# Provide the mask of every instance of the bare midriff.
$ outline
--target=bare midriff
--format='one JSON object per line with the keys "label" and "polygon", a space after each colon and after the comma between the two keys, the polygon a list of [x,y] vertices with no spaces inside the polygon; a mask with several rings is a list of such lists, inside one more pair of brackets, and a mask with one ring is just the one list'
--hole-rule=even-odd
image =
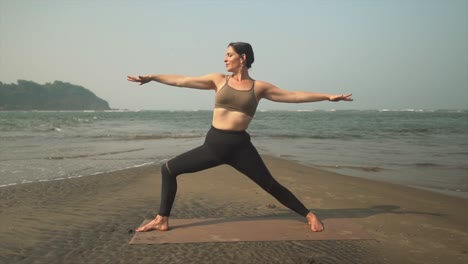
{"label": "bare midriff", "polygon": [[253,118],[241,112],[226,109],[222,108],[214,108],[213,115],[213,120],[212,125],[216,128],[224,130],[229,130],[242,131],[247,129],[250,123]]}

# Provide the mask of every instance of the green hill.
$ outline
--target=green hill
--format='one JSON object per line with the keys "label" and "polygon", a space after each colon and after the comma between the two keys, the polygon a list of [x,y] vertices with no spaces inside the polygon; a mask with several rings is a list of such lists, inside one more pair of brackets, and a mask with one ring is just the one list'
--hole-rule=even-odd
{"label": "green hill", "polygon": [[18,80],[16,84],[7,84],[0,82],[0,110],[110,110],[108,102],[96,96],[94,93],[83,87],[59,81],[55,81],[52,83],[48,83],[41,85],[31,81]]}

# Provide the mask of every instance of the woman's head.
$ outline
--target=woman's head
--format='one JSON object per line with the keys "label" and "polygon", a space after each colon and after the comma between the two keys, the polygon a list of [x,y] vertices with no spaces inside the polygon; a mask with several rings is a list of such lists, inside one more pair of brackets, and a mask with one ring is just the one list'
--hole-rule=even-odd
{"label": "woman's head", "polygon": [[229,71],[237,66],[245,65],[249,69],[254,61],[254,55],[252,47],[249,43],[241,42],[233,42],[228,44],[225,60],[224,60]]}

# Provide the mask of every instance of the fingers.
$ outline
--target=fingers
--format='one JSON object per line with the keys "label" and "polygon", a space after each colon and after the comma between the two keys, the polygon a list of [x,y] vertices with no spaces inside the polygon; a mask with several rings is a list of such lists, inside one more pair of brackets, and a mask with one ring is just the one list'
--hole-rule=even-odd
{"label": "fingers", "polygon": [[346,94],[348,95],[340,94],[342,95],[337,95],[333,97],[330,101],[336,102],[341,101],[353,101],[352,97],[351,99],[352,94]]}
{"label": "fingers", "polygon": [[139,82],[141,86],[142,85],[145,84],[151,81],[151,78],[147,76],[143,76],[139,75],[140,76],[136,77],[129,76],[130,80],[134,82]]}
{"label": "fingers", "polygon": [[353,101],[352,97],[351,99],[352,94],[348,94],[344,96],[344,100],[349,101]]}
{"label": "fingers", "polygon": [[127,80],[129,81],[136,82],[140,82],[140,79],[137,77],[131,76],[127,76]]}
{"label": "fingers", "polygon": [[148,80],[144,80],[144,77],[142,76],[135,77],[133,76],[127,76],[127,80],[133,82],[138,82],[140,86],[141,85],[142,85],[148,82]]}
{"label": "fingers", "polygon": [[148,82],[149,82],[145,77],[140,75],[139,77],[138,75],[138,79],[140,83],[140,85],[142,85]]}
{"label": "fingers", "polygon": [[343,100],[346,101],[353,101],[352,97],[351,99],[352,94],[343,95],[343,94],[340,96],[339,96],[336,98],[338,102],[339,101]]}

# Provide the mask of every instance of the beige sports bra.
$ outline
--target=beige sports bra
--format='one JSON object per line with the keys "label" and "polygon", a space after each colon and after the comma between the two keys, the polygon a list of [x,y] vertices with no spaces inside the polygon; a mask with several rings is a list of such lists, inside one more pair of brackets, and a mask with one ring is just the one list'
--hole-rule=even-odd
{"label": "beige sports bra", "polygon": [[250,90],[239,90],[235,89],[228,85],[229,77],[228,75],[225,85],[216,93],[215,100],[215,108],[222,108],[241,112],[251,117],[255,114],[258,103],[256,98],[254,88],[255,80]]}

